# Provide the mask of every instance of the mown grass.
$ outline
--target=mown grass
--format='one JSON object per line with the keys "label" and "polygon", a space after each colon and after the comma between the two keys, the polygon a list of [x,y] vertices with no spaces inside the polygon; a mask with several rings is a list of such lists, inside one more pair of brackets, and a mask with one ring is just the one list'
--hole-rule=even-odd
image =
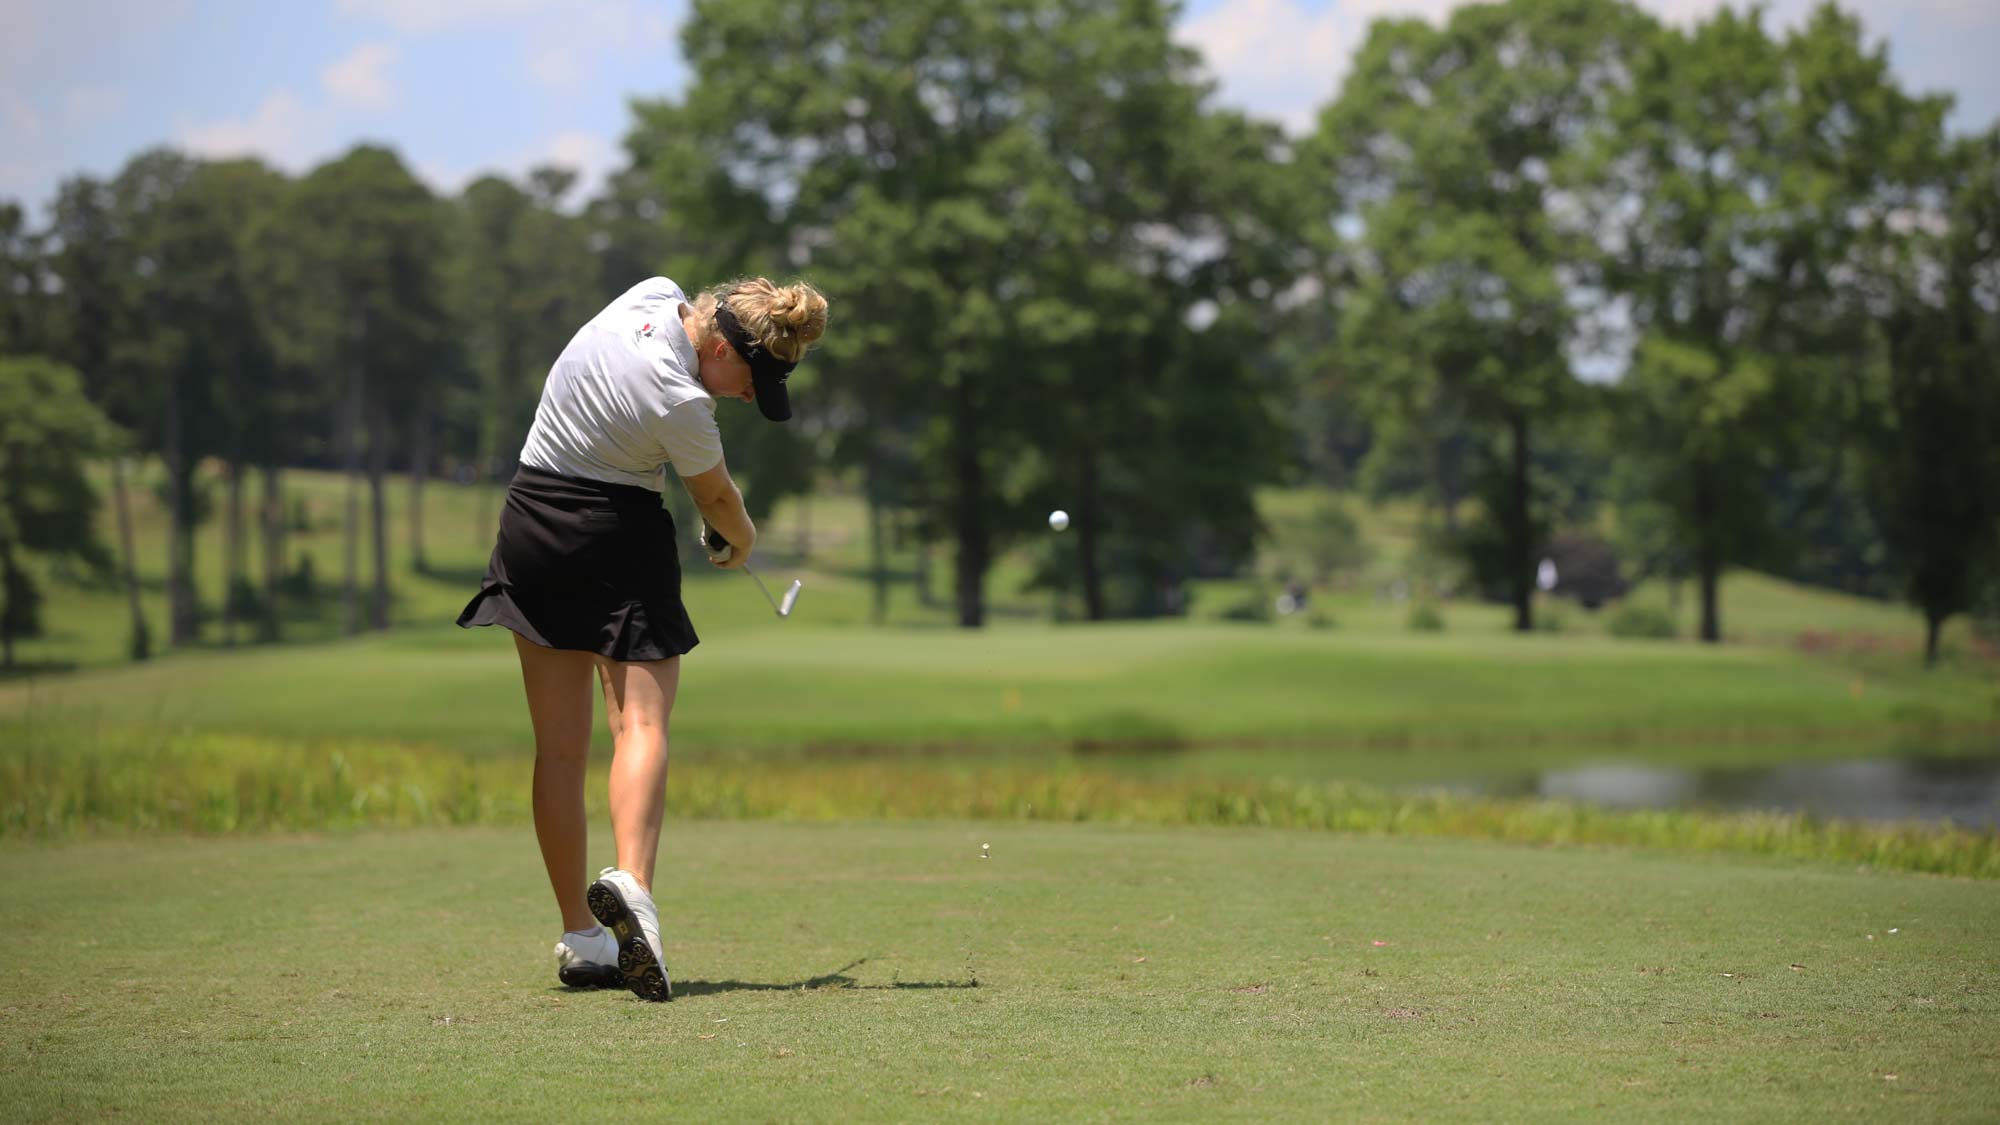
{"label": "mown grass", "polygon": [[2000,974],[1991,955],[2000,902],[1989,883],[1762,860],[1653,856],[1257,829],[1199,830],[1039,823],[797,824],[674,823],[662,838],[666,941],[681,996],[671,1005],[556,987],[547,950],[558,925],[530,834],[519,828],[218,840],[138,840],[0,850],[0,913],[13,953],[0,973],[0,1078],[12,1119],[502,1120],[585,1114],[613,1119],[942,1120],[1991,1120],[2000,1083]]}
{"label": "mown grass", "polygon": [[[1569,802],[1402,793],[1351,783],[1191,776],[1149,777],[1067,764],[764,761],[705,761],[676,768],[667,790],[670,819],[815,821],[946,819],[1301,828],[1367,835],[1441,837],[1778,856],[1989,878],[2000,877],[2000,832],[1921,824],[1868,824],[1824,820],[1803,814],[1604,810]],[[356,827],[519,824],[529,822],[525,762],[415,752],[392,744],[295,744],[240,736],[186,736],[137,745],[0,752],[0,837],[47,839],[120,832],[224,834]],[[605,779],[600,768],[586,788],[593,814],[605,814]]]}
{"label": "mown grass", "polygon": [[[425,488],[425,571],[417,571],[409,532],[407,483],[399,477],[387,491],[392,623],[398,628],[431,626],[456,617],[486,562],[502,492],[500,486],[432,483]],[[1725,626],[1731,641],[1788,647],[1803,642],[1856,658],[1900,666],[1914,662],[1923,624],[1911,608],[1809,589],[1749,572],[1727,575],[1722,592]],[[866,510],[857,496],[831,491],[782,503],[765,521],[760,553],[769,568],[800,576],[808,583],[800,619],[826,626],[854,626],[872,621]],[[347,484],[338,474],[294,469],[285,473],[286,506],[295,526],[288,532],[286,569],[311,567],[315,593],[284,599],[284,637],[291,642],[321,643],[341,636],[342,525]],[[1384,596],[1393,580],[1407,571],[1423,518],[1413,505],[1397,501],[1378,507],[1348,500],[1375,555],[1369,565],[1313,598],[1340,632],[1389,637],[1407,632],[1408,607]],[[47,636],[19,644],[22,664],[51,671],[119,665],[126,659],[128,609],[122,589],[72,574],[45,574]],[[134,472],[133,515],[144,610],[156,645],[165,644],[165,512],[158,498],[159,466],[145,462]],[[920,598],[912,579],[919,559],[915,543],[895,541],[888,559],[893,577],[886,622],[919,630],[950,626],[950,550],[932,548],[931,598]],[[1022,590],[1036,557],[1052,544],[1036,538],[1007,551],[989,577],[988,594],[995,628],[1045,622],[1055,605],[1048,594]],[[698,625],[712,632],[767,623],[768,611],[739,576],[702,573],[698,566],[689,574],[688,599]],[[220,646],[224,580],[221,468],[204,465],[217,515],[197,531],[195,585],[209,618],[199,647]],[[1207,622],[1251,596],[1277,593],[1268,583],[1248,579],[1193,582],[1191,617]],[[1505,634],[1512,619],[1508,608],[1460,598],[1441,606],[1448,636]],[[1596,638],[1605,633],[1607,618],[1554,599],[1544,603],[1567,637]],[[1258,506],[1267,517],[1294,513],[1317,498],[1306,490],[1261,491]],[[108,496],[108,469],[96,473],[107,500],[99,515],[100,535],[109,546],[119,542]],[[1962,619],[1945,630],[1947,652],[1969,655],[1974,643]],[[1691,586],[1682,588],[1677,614],[1682,637],[1692,637],[1696,608]],[[1634,602],[1665,608],[1668,592],[1656,583],[1634,592]],[[1277,633],[1308,629],[1302,618],[1252,628]],[[248,553],[253,580],[261,582],[261,562],[254,544]],[[371,580],[369,552],[361,551],[363,591]]]}
{"label": "mown grass", "polygon": [[[1000,629],[989,633],[821,627],[795,622],[716,630],[686,661],[673,722],[677,747],[711,753],[758,753],[818,748],[1069,749],[1126,745],[1190,749],[1228,746],[1288,749],[1293,767],[1334,778],[1359,749],[1485,754],[1493,772],[1519,768],[1509,753],[1567,748],[1587,757],[1613,747],[1631,752],[1768,745],[1837,757],[1857,740],[1938,742],[1943,750],[2000,724],[2000,680],[1963,668],[1928,673],[1901,663],[1871,670],[1786,650],[1744,647],[1715,650],[1594,638],[1363,636],[1178,623]],[[70,742],[125,728],[422,743],[473,755],[517,753],[531,735],[509,634],[500,629],[466,631],[444,626],[321,646],[203,654],[132,667],[0,684],[0,721],[26,721]]]}

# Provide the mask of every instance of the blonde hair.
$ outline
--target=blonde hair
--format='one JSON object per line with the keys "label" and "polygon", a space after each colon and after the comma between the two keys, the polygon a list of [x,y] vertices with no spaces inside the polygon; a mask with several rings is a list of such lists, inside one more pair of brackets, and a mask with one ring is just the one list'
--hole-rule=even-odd
{"label": "blonde hair", "polygon": [[694,305],[699,321],[699,347],[721,337],[714,318],[717,304],[726,298],[739,323],[761,346],[783,361],[797,364],[826,331],[829,301],[814,287],[803,280],[782,287],[761,276],[728,282],[705,291]]}

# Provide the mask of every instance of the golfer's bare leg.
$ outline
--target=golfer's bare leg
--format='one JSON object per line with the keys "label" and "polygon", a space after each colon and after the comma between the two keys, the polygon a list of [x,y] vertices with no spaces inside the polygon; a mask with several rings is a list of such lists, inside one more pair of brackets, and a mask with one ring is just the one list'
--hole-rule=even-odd
{"label": "golfer's bare leg", "polygon": [[617,715],[612,721],[616,747],[609,780],[610,807],[618,867],[629,872],[650,892],[664,807],[664,790],[668,766],[668,720],[677,692],[680,658],[651,662],[613,662],[604,668],[607,713]]}
{"label": "golfer's bare leg", "polygon": [[536,743],[532,806],[537,838],[566,931],[587,930],[597,925],[586,904],[587,825],[583,789],[592,720],[591,671],[596,659],[591,653],[545,648],[515,635]]}

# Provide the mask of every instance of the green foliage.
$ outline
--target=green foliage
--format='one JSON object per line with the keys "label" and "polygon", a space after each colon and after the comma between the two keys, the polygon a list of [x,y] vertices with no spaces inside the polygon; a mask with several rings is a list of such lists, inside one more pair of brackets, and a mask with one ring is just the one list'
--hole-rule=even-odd
{"label": "green foliage", "polygon": [[1610,616],[1606,628],[1612,636],[1660,639],[1671,639],[1677,635],[1677,627],[1672,615],[1657,607],[1627,603],[1619,606]]}
{"label": "green foliage", "polygon": [[1885,363],[1857,418],[1870,508],[1897,566],[1907,577],[1909,595],[1930,621],[1927,660],[1938,656],[1937,625],[1974,605],[1977,568],[2000,553],[2000,357],[2000,292],[1991,287],[2000,274],[2000,126],[1983,136],[1960,144],[1929,184],[1945,202],[1947,219],[1939,233],[1922,229],[1891,242],[1878,284],[1889,295],[1890,309],[1880,324],[1886,347]]}
{"label": "green foliage", "polygon": [[1865,366],[1867,349],[1855,333],[1865,323],[1842,288],[1867,227],[1909,202],[1908,178],[1938,137],[1944,102],[1907,96],[1893,82],[1882,50],[1863,44],[1858,22],[1829,5],[1779,40],[1765,30],[1761,11],[1725,8],[1687,30],[1659,27],[1631,57],[1632,81],[1575,171],[1590,226],[1610,232],[1599,261],[1609,290],[1622,298],[1641,339],[1620,391],[1623,446],[1650,478],[1650,493],[1669,513],[1703,587],[1702,639],[1721,638],[1716,585],[1725,566],[1750,560],[1770,545],[1767,491],[1756,486],[1829,426],[1826,414],[1841,397],[1838,388]]}
{"label": "green foliage", "polygon": [[43,281],[45,270],[41,240],[28,227],[24,208],[14,200],[0,199],[0,356],[25,354],[44,351],[49,302]]}
{"label": "green foliage", "polygon": [[1230,621],[1267,624],[1275,621],[1275,598],[1268,588],[1252,583],[1239,597],[1222,608],[1219,616]]}
{"label": "green foliage", "polygon": [[35,635],[40,629],[40,591],[24,568],[26,553],[75,558],[101,569],[108,566],[108,556],[94,532],[97,497],[84,472],[87,460],[113,451],[121,437],[84,395],[81,378],[74,370],[41,357],[0,358],[0,600],[0,656],[11,666],[16,638]]}
{"label": "green foliage", "polygon": [[[1553,176],[1601,126],[1609,100],[1624,81],[1622,62],[1645,27],[1631,8],[1606,0],[1519,0],[1460,8],[1439,28],[1419,20],[1377,21],[1306,151],[1305,166],[1324,176],[1315,201],[1334,229],[1359,228],[1338,259],[1344,272],[1328,280],[1343,321],[1333,363],[1352,378],[1403,462],[1422,466],[1449,514],[1465,487],[1469,444],[1487,530],[1463,541],[1484,584],[1497,584],[1517,608],[1517,628],[1529,628],[1534,549],[1551,517],[1537,503],[1530,477],[1540,431],[1573,407],[1578,394],[1564,351],[1578,333],[1560,275],[1588,244],[1558,221],[1561,183]],[[1374,460],[1379,480],[1390,450]]]}
{"label": "green foliage", "polygon": [[[1252,287],[1283,280],[1289,217],[1271,164],[1283,138],[1276,128],[1205,109],[1195,53],[1172,40],[1170,8],[1160,3],[941,2],[911,6],[761,0],[699,4],[683,35],[694,73],[683,102],[642,106],[631,148],[649,180],[619,185],[621,215],[631,190],[651,191],[672,259],[696,273],[806,270],[834,299],[827,345],[803,373],[802,398],[838,424],[822,450],[861,470],[870,502],[913,508],[921,535],[954,542],[960,623],[984,621],[986,573],[1008,543],[1036,529],[1051,506],[1074,514],[1076,584],[1091,618],[1155,600],[1152,591],[1186,577],[1182,560],[1195,540],[1244,560],[1254,537],[1249,488],[1276,475],[1279,424],[1259,397],[1248,361],[1264,331]],[[783,451],[746,460],[772,464],[772,489],[788,484]]]}
{"label": "green foliage", "polygon": [[1442,632],[1446,629],[1446,620],[1436,604],[1426,599],[1413,602],[1407,616],[1407,626],[1410,631],[1431,633]]}
{"label": "green foliage", "polygon": [[1322,494],[1304,512],[1271,520],[1270,542],[1262,553],[1266,568],[1277,577],[1302,577],[1315,585],[1324,585],[1336,575],[1360,569],[1371,560],[1373,552],[1361,535],[1359,525],[1345,503],[1331,494]]}

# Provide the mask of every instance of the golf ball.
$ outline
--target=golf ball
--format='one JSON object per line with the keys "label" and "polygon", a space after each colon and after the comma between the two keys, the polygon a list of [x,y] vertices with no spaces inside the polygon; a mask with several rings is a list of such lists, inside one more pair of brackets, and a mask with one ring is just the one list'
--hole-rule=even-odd
{"label": "golf ball", "polygon": [[1052,530],[1060,532],[1068,527],[1070,520],[1068,514],[1062,510],[1056,510],[1051,513],[1048,518],[1049,525]]}

